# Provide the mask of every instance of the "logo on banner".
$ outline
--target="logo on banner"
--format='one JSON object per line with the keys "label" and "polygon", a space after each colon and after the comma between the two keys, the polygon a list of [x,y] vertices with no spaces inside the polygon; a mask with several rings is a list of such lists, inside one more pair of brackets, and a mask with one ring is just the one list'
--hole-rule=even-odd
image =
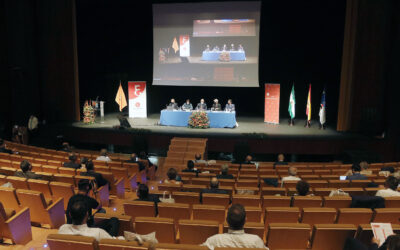
{"label": "logo on banner", "polygon": [[140,107],[140,102],[136,102],[135,106],[138,107]]}
{"label": "logo on banner", "polygon": [[128,82],[129,102],[129,117],[133,118],[140,117],[147,117],[146,92],[146,82]]}
{"label": "logo on banner", "polygon": [[[145,90],[146,86],[147,85],[143,84],[138,83],[140,84],[134,84],[134,88],[129,88],[130,91],[129,96],[130,99],[134,99],[140,96]],[[139,105],[140,107],[140,104]]]}

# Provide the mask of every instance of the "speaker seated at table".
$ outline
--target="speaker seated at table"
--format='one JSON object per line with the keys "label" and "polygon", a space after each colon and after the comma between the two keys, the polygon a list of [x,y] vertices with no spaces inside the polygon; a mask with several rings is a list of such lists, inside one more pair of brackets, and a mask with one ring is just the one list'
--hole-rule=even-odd
{"label": "speaker seated at table", "polygon": [[221,105],[218,101],[218,99],[214,99],[214,102],[211,109],[213,111],[221,111]]}
{"label": "speaker seated at table", "polygon": [[189,99],[186,100],[186,101],[181,107],[182,110],[189,111],[193,110],[193,105],[191,104]]}
{"label": "speaker seated at table", "polygon": [[177,103],[176,103],[174,98],[172,98],[170,102],[167,106],[167,110],[178,110],[179,108]]}
{"label": "speaker seated at table", "polygon": [[201,102],[197,104],[196,110],[203,110],[203,111],[207,110],[207,107],[206,103],[205,103],[203,98],[199,101]]}
{"label": "speaker seated at table", "polygon": [[226,111],[230,112],[235,111],[235,104],[233,104],[231,99],[228,99],[228,101],[225,107],[225,111]]}

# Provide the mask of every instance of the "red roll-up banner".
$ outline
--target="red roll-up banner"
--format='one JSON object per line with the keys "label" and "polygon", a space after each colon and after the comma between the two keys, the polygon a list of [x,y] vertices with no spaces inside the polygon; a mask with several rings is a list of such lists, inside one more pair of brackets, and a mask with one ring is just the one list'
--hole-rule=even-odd
{"label": "red roll-up banner", "polygon": [[267,83],[269,84],[265,84],[265,105],[264,118],[264,122],[275,124],[279,124],[279,116],[280,94],[280,84],[272,83]]}

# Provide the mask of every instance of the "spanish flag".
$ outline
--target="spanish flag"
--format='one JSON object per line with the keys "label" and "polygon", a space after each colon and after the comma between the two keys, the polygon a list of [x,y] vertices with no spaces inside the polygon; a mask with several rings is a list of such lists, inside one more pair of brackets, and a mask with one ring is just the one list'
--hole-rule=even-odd
{"label": "spanish flag", "polygon": [[116,103],[119,105],[119,110],[122,111],[122,109],[126,107],[127,106],[127,102],[126,99],[125,94],[122,87],[121,82],[120,83],[119,88],[117,92],[117,94],[115,98]]}
{"label": "spanish flag", "polygon": [[311,119],[311,84],[309,84],[309,89],[307,101],[306,113],[307,117],[307,121],[310,121]]}
{"label": "spanish flag", "polygon": [[172,44],[172,49],[173,47],[175,54],[179,49],[179,47],[176,37],[175,37]]}

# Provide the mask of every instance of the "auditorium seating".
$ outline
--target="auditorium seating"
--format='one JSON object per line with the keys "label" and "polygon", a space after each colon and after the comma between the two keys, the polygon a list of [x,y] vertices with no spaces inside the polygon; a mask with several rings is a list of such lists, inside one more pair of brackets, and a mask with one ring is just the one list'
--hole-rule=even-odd
{"label": "auditorium seating", "polygon": [[197,205],[193,205],[192,209],[193,213],[193,219],[196,220],[212,220],[217,221],[222,224],[225,220],[225,206],[213,205],[205,205],[195,204]]}
{"label": "auditorium seating", "polygon": [[400,217],[400,208],[378,208],[374,210],[374,213],[372,222],[389,223],[396,224],[400,223],[399,219]]}
{"label": "auditorium seating", "polygon": [[159,203],[158,206],[158,213],[159,217],[164,218],[173,218],[176,225],[177,225],[179,220],[182,219],[190,219],[191,217],[191,212],[189,204],[179,203]]}
{"label": "auditorium seating", "polygon": [[16,213],[15,210],[5,208],[0,201],[0,239],[7,239],[11,240],[15,244],[21,244],[25,245],[27,243],[32,240],[32,233],[31,226],[30,211],[28,207],[25,207]]}
{"label": "auditorium seating", "polygon": [[217,221],[201,220],[179,220],[178,226],[180,235],[179,243],[186,244],[200,244],[206,241],[207,238],[218,233],[219,231],[219,225]]}
{"label": "auditorium seating", "polygon": [[175,231],[174,220],[169,218],[164,218],[144,217],[136,217],[134,221],[135,221],[135,227],[136,233],[141,234],[148,234],[152,232],[156,232],[157,240],[161,243],[175,243],[175,239],[176,235]]}
{"label": "auditorium seating", "polygon": [[355,225],[351,224],[315,224],[312,233],[311,239],[310,241],[312,250],[332,250],[343,249],[345,241],[348,237],[354,237],[356,230]]}
{"label": "auditorium seating", "polygon": [[306,224],[298,223],[270,223],[268,227],[267,240],[267,246],[271,249],[306,249],[307,247],[311,229],[310,230],[310,225]]}
{"label": "auditorium seating", "polygon": [[105,220],[115,217],[119,220],[119,231],[118,235],[121,236],[123,236],[124,235],[124,231],[134,232],[133,221],[131,216],[125,215],[116,215],[114,214],[112,215],[104,213],[96,213],[94,216],[95,225],[96,224],[98,224]]}
{"label": "auditorium seating", "polygon": [[16,193],[16,189],[14,188],[4,187],[0,187],[0,202],[3,204],[8,208],[18,211],[21,209],[19,205],[19,201]]}
{"label": "auditorium seating", "polygon": [[91,237],[73,235],[51,234],[50,233],[47,237],[47,242],[50,249],[55,250],[72,249],[89,250],[93,250],[98,249],[98,243],[95,238]]}
{"label": "auditorium seating", "polygon": [[123,205],[125,214],[131,216],[134,221],[136,217],[154,217],[156,212],[155,210],[155,206],[154,202],[140,201],[125,201]]}

